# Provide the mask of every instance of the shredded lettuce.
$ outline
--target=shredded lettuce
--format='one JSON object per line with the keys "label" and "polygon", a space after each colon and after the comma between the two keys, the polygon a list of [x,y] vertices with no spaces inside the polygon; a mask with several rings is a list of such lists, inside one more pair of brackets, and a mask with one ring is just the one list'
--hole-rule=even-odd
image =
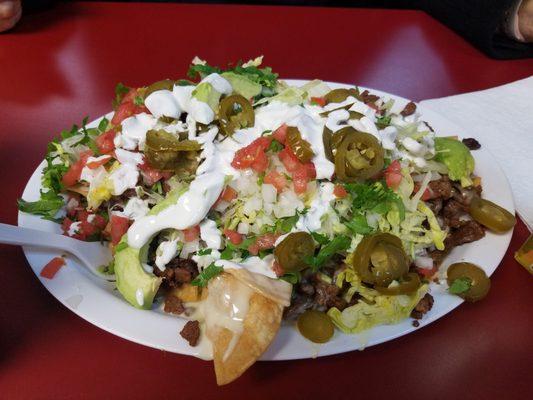
{"label": "shredded lettuce", "polygon": [[339,274],[336,280],[336,285],[342,287],[346,282],[351,285],[346,294],[345,300],[350,301],[354,294],[359,294],[362,298],[355,305],[348,307],[342,311],[334,307],[327,312],[333,322],[342,332],[352,334],[360,332],[382,324],[394,324],[408,317],[416,305],[420,300],[428,291],[428,285],[423,285],[414,293],[410,295],[406,295],[388,296],[379,294],[378,292],[363,285],[357,275],[352,269],[349,268]]}

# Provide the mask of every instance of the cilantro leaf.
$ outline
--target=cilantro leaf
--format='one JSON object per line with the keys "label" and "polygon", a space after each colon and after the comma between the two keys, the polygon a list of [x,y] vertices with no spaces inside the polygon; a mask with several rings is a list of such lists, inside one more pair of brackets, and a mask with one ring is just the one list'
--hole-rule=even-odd
{"label": "cilantro leaf", "polygon": [[373,183],[362,183],[346,184],[345,188],[350,194],[353,200],[352,203],[352,209],[362,214],[363,212],[368,211],[380,214],[384,214],[391,210],[396,206],[400,213],[400,219],[403,220],[405,216],[405,211],[402,200],[396,193],[381,182],[375,182]]}
{"label": "cilantro leaf", "polygon": [[134,104],[138,106],[140,106],[144,105],[144,99],[140,96],[136,96],[134,100]]}
{"label": "cilantro leaf", "polygon": [[267,151],[271,151],[276,153],[281,151],[284,147],[280,142],[275,139],[273,139],[270,144],[267,150]]}
{"label": "cilantro leaf", "polygon": [[208,285],[209,280],[215,277],[223,272],[223,267],[216,266],[213,262],[199,274],[190,284],[194,286],[205,287]]}
{"label": "cilantro leaf", "polygon": [[322,245],[317,255],[313,257],[307,257],[304,261],[311,267],[313,271],[317,271],[321,267],[334,255],[338,253],[342,252],[348,249],[351,243],[351,239],[347,236],[343,235],[339,235],[334,238],[326,244]]}
{"label": "cilantro leaf", "polygon": [[202,256],[208,255],[211,254],[212,250],[213,249],[207,248],[202,249],[198,250],[197,255]]}
{"label": "cilantro leaf", "polygon": [[115,89],[115,99],[113,102],[113,108],[116,108],[121,102],[124,97],[130,90],[130,88],[126,86],[119,82],[116,86]]}
{"label": "cilantro leaf", "polygon": [[41,191],[41,196],[39,200],[33,202],[29,202],[22,199],[17,200],[19,210],[25,212],[36,215],[39,215],[48,220],[57,221],[55,218],[56,215],[63,206],[64,202],[63,198],[52,191],[44,192]]}
{"label": "cilantro leaf", "polygon": [[369,226],[366,218],[363,214],[359,213],[354,213],[351,220],[343,221],[344,225],[350,229],[353,233],[358,234],[366,235],[372,232],[373,228]]}
{"label": "cilantro leaf", "polygon": [[450,286],[448,290],[451,294],[457,294],[455,295],[461,294],[466,292],[470,289],[472,285],[472,281],[470,278],[466,277],[462,277],[454,280]]}
{"label": "cilantro leaf", "polygon": [[103,133],[104,131],[105,133],[107,126],[108,128],[109,121],[108,119],[104,117],[99,123],[98,126],[98,130]]}
{"label": "cilantro leaf", "polygon": [[294,271],[296,272],[288,272],[281,276],[280,279],[284,280],[294,285],[294,284],[298,283],[301,279],[301,275],[299,271]]}
{"label": "cilantro leaf", "polygon": [[324,245],[330,242],[328,237],[317,232],[311,232],[311,235],[315,241],[321,245]]}
{"label": "cilantro leaf", "polygon": [[391,116],[389,115],[387,116],[379,116],[375,119],[377,119],[376,124],[379,129],[383,129],[390,125],[391,120]]}

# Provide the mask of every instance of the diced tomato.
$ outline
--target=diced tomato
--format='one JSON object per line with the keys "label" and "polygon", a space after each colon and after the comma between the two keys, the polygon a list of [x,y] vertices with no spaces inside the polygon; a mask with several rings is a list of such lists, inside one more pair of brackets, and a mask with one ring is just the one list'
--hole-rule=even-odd
{"label": "diced tomato", "polygon": [[124,103],[123,101],[118,107],[115,112],[111,121],[112,125],[119,125],[122,121],[131,116],[134,115],[137,106],[132,102],[128,102]]}
{"label": "diced tomato", "polygon": [[437,271],[438,271],[438,267],[436,266],[435,265],[432,269],[418,268],[416,268],[417,272],[424,277],[424,278],[429,279],[434,276]]}
{"label": "diced tomato", "polygon": [[111,241],[114,246],[119,243],[123,235],[128,231],[129,225],[130,220],[126,217],[121,216],[116,214],[112,214],[110,220],[110,231]]}
{"label": "diced tomato", "polygon": [[138,90],[134,88],[130,88],[130,90],[126,93],[122,99],[121,104],[130,102],[133,103],[138,93]]}
{"label": "diced tomato", "polygon": [[80,195],[76,193],[72,192],[68,192],[66,206],[66,210],[67,214],[70,218],[75,216],[79,206],[80,206]]}
{"label": "diced tomato", "polygon": [[315,103],[320,106],[323,107],[326,105],[326,101],[324,97],[311,97],[311,102],[314,103]]}
{"label": "diced tomato", "polygon": [[145,161],[144,163],[139,165],[144,182],[147,186],[151,186],[164,177],[165,173],[165,172],[159,170],[152,167]]}
{"label": "diced tomato", "polygon": [[278,154],[278,156],[280,160],[283,164],[288,172],[291,173],[295,171],[299,167],[301,163],[300,162],[296,156],[288,146],[281,150]]}
{"label": "diced tomato", "polygon": [[184,241],[187,242],[192,242],[198,239],[200,235],[200,229],[199,225],[197,225],[190,228],[184,229],[183,231],[184,237]]}
{"label": "diced tomato", "polygon": [[265,234],[258,237],[255,243],[258,246],[259,250],[265,250],[274,248],[275,243],[278,238],[279,238],[280,234],[272,233],[267,233],[269,234]]}
{"label": "diced tomato", "polygon": [[39,275],[47,279],[53,279],[59,270],[65,265],[65,261],[63,257],[55,257],[49,262],[44,266]]}
{"label": "diced tomato", "polygon": [[316,177],[316,170],[315,166],[312,162],[308,162],[308,163],[303,164],[304,169],[305,167],[307,177],[310,179],[315,179]]}
{"label": "diced tomato", "polygon": [[229,240],[233,245],[238,245],[242,243],[243,241],[243,235],[234,230],[228,229],[224,229],[224,234]]}
{"label": "diced tomato", "polygon": [[287,180],[284,174],[280,173],[275,170],[271,170],[264,178],[264,183],[271,184],[275,187],[278,193],[282,191],[283,191],[283,189],[287,187]]}
{"label": "diced tomato", "polygon": [[62,222],[62,230],[65,235],[67,235],[67,233],[69,230],[71,225],[74,221],[68,217],[65,217]]}
{"label": "diced tomato", "polygon": [[[423,201],[426,201],[431,199],[434,198],[434,195],[428,186],[425,190],[421,197],[422,202]],[[417,183],[414,184],[413,195],[418,193],[421,187],[419,187],[421,186]]]}
{"label": "diced tomato", "polygon": [[272,269],[276,275],[277,277],[284,275],[284,271],[280,264],[275,260],[272,265]]}
{"label": "diced tomato", "polygon": [[401,169],[401,165],[398,160],[394,160],[386,169],[384,173],[385,177],[386,184],[389,188],[393,189],[397,189],[401,182],[402,178]]}
{"label": "diced tomato", "polygon": [[304,168],[298,168],[297,170],[292,173],[293,184],[294,186],[294,191],[298,194],[302,194],[306,192],[307,190],[307,183],[309,182],[309,178],[307,174],[307,170]]}
{"label": "diced tomato", "polygon": [[81,174],[82,170],[84,167],[88,158],[93,155],[92,150],[88,150],[81,153],[79,160],[70,166],[69,170],[64,174],[62,178],[62,182],[65,187],[69,187],[75,185],[79,181]]}
{"label": "diced tomato", "polygon": [[111,158],[112,157],[108,155],[104,155],[106,156],[103,156],[96,161],[91,161],[86,163],[87,167],[91,169],[95,169],[103,165],[108,162]]}
{"label": "diced tomato", "polygon": [[285,144],[286,142],[287,128],[288,128],[286,124],[283,124],[273,132],[272,137],[282,144]]}
{"label": "diced tomato", "polygon": [[230,202],[238,197],[237,193],[232,187],[228,186],[227,186],[222,193],[220,197],[220,199],[225,201]]}
{"label": "diced tomato", "polygon": [[150,112],[146,106],[144,105],[139,105],[141,106],[136,106],[133,113],[134,115],[142,113],[145,113],[150,114]]}
{"label": "diced tomato", "polygon": [[334,188],[333,193],[336,197],[342,199],[346,197],[347,197],[348,193],[347,192],[343,186],[339,184],[336,184]]}
{"label": "diced tomato", "polygon": [[265,151],[270,146],[271,139],[267,137],[260,137],[252,142],[251,144],[237,151],[231,164],[235,169],[242,169],[251,168],[258,172],[264,172],[268,166],[269,161]]}
{"label": "diced tomato", "polygon": [[254,256],[259,254],[259,250],[260,250],[258,245],[255,242],[248,246],[248,251],[251,255],[255,255]]}
{"label": "diced tomato", "polygon": [[116,131],[112,129],[108,131],[103,133],[94,139],[97,147],[102,154],[106,154],[111,152],[115,149],[114,140],[114,139],[116,135]]}

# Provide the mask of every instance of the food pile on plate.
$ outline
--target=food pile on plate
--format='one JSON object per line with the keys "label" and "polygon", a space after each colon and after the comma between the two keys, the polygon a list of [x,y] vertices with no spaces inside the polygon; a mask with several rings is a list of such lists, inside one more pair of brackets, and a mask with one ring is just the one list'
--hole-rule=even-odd
{"label": "food pile on plate", "polygon": [[[188,320],[180,334],[192,346],[204,346],[213,356],[218,384],[227,384],[242,374],[269,347],[283,320],[296,324],[302,335],[316,344],[330,341],[336,330],[354,334],[380,324],[392,324],[410,317],[420,319],[433,305],[428,283],[435,278],[441,262],[453,247],[481,239],[487,228],[500,233],[513,227],[515,218],[500,207],[481,198],[481,178],[474,175],[474,159],[469,150],[480,147],[476,140],[437,136],[431,127],[421,120],[414,103],[400,105],[356,87],[333,89],[318,79],[301,86],[289,86],[262,64],[262,57],[222,70],[196,58],[188,71],[190,80],[163,80],[138,89],[117,85],[113,117],[100,119],[97,127],[75,126],[48,145],[40,201],[19,201],[19,209],[61,222],[64,234],[82,240],[108,241],[115,255],[112,264],[102,267],[102,273],[115,275],[117,289],[132,306],[149,310],[157,307]],[[473,302],[486,296],[491,283],[483,271],[473,264],[457,263],[448,270],[449,291]]]}

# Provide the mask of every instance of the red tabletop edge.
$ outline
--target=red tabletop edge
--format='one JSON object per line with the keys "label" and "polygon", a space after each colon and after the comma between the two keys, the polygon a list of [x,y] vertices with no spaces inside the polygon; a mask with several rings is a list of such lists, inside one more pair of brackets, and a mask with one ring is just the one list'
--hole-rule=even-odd
{"label": "red tabletop edge", "polygon": [[[24,16],[17,29],[0,35],[0,171],[2,179],[0,222],[16,224],[16,202],[33,170],[43,158],[46,143],[61,130],[89,115],[94,118],[110,110],[114,85],[119,81],[135,87],[163,78],[184,76],[189,62],[196,54],[216,65],[265,54],[265,62],[286,78],[312,78],[351,83],[383,90],[416,100],[446,96],[496,86],[532,75],[533,60],[498,61],[490,59],[436,21],[419,11],[324,8],[158,4],[80,3],[60,3],[48,11]],[[2,264],[0,271],[0,399],[81,399],[252,398],[471,399],[533,398],[531,372],[533,353],[531,334],[533,330],[531,277],[512,257],[529,232],[519,221],[506,256],[492,278],[491,294],[479,304],[466,304],[436,322],[409,335],[369,349],[312,360],[257,363],[237,381],[225,387],[217,388],[211,363],[134,344],[97,328],[65,309],[45,290],[31,271],[20,248],[0,245]]]}

